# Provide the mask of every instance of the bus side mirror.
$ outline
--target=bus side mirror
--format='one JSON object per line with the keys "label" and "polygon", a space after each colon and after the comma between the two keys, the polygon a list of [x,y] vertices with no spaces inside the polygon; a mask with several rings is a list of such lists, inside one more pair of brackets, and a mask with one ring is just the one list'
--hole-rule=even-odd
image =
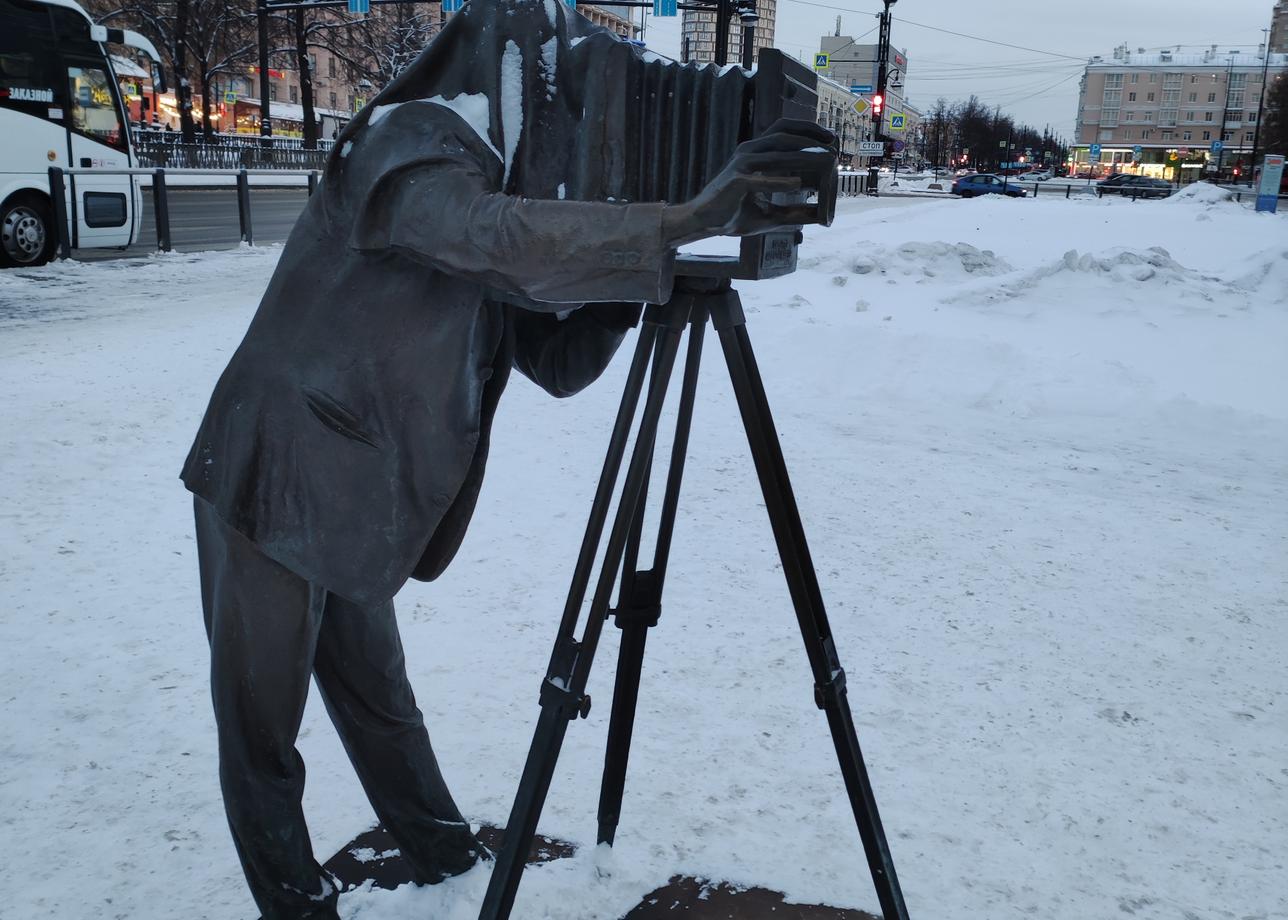
{"label": "bus side mirror", "polygon": [[168,92],[163,69],[159,63],[155,61],[150,61],[151,79],[154,93],[159,94],[163,94]]}

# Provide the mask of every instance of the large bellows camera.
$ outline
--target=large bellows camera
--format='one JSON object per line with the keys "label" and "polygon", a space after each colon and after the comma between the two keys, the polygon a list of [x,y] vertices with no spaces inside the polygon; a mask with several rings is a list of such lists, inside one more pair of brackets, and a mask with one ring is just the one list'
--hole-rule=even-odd
{"label": "large bellows camera", "polygon": [[[603,82],[587,88],[585,113],[574,156],[583,196],[622,201],[679,203],[692,199],[725,167],[739,144],[763,134],[780,118],[816,121],[817,77],[810,69],[775,49],[762,49],[753,73],[736,66],[682,65],[639,50],[626,42],[613,42],[600,49]],[[742,238],[738,256],[681,255],[676,269],[680,275],[755,280],[782,276],[795,270],[801,236],[799,226]],[[829,225],[834,217],[837,188],[836,171],[832,168],[800,176],[801,191],[774,195],[777,204],[814,204],[813,223]]]}

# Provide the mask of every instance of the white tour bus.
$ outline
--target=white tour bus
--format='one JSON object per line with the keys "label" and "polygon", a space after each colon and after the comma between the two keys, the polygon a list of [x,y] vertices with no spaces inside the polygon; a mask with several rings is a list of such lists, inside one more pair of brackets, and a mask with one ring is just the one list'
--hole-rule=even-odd
{"label": "white tour bus", "polygon": [[[74,0],[0,0],[0,267],[39,265],[53,257],[57,244],[48,170],[52,166],[83,169],[119,169],[136,166],[123,100],[103,43],[130,45],[143,51],[154,61],[154,84],[160,92],[160,59],[152,42],[134,32],[97,26]],[[133,242],[139,233],[141,194],[136,176],[66,176],[65,202],[73,247],[124,247]]]}

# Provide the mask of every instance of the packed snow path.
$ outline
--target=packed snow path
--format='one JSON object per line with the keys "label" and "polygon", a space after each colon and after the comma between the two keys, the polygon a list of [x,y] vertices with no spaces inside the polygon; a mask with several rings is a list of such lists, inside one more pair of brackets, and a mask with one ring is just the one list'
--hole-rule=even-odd
{"label": "packed snow path", "polygon": [[[1235,920],[1288,917],[1288,743],[1285,562],[1288,558],[1288,221],[1190,193],[1170,201],[845,202],[833,229],[810,232],[796,276],[741,288],[828,606],[879,803],[913,918]],[[0,693],[1,918],[253,918],[221,810],[188,497],[176,477],[210,390],[250,318],[280,250],[259,249],[0,273],[0,534]],[[617,639],[609,629],[592,682],[595,712],[571,727],[541,829],[584,845],[579,856],[527,873],[515,918],[611,919],[677,871],[775,888],[797,899],[876,909],[874,896],[805,660],[718,349],[709,341],[662,621],[651,637],[617,852],[593,852],[594,814]],[[488,480],[465,547],[440,582],[409,585],[397,598],[410,670],[445,772],[467,815],[504,822],[537,713],[536,697],[628,362],[625,350],[603,380],[578,398],[555,402],[516,376],[498,414]],[[312,699],[299,745],[310,770],[305,806],[320,859],[373,821],[323,709]],[[486,880],[483,868],[435,889],[350,894],[340,901],[345,918],[474,918]]]}

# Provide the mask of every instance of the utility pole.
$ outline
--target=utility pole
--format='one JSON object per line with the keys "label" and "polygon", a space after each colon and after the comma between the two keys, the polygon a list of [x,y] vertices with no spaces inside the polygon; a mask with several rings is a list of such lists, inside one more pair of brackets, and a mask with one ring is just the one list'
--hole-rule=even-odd
{"label": "utility pole", "polygon": [[716,11],[716,41],[714,55],[715,63],[720,66],[725,65],[728,61],[729,31],[733,13],[732,0],[719,0]]}
{"label": "utility pole", "polygon": [[883,124],[886,107],[886,96],[890,42],[891,19],[890,8],[898,0],[883,0],[883,11],[879,17],[878,68],[876,94],[883,101],[879,107],[874,107],[873,115],[875,135],[877,140],[884,140]]}
{"label": "utility pole", "polygon": [[1262,46],[1263,60],[1263,68],[1257,112],[1257,123],[1255,128],[1248,175],[1249,185],[1253,186],[1256,169],[1256,160],[1259,144],[1259,137],[1262,123],[1270,52],[1269,41],[1269,29],[1262,29],[1265,39]]}
{"label": "utility pole", "polygon": [[1234,52],[1230,52],[1227,61],[1227,78],[1225,86],[1225,96],[1220,127],[1218,133],[1218,137],[1221,143],[1218,153],[1216,176],[1217,182],[1221,181],[1224,159],[1226,124],[1229,114],[1229,103],[1234,61]]}

